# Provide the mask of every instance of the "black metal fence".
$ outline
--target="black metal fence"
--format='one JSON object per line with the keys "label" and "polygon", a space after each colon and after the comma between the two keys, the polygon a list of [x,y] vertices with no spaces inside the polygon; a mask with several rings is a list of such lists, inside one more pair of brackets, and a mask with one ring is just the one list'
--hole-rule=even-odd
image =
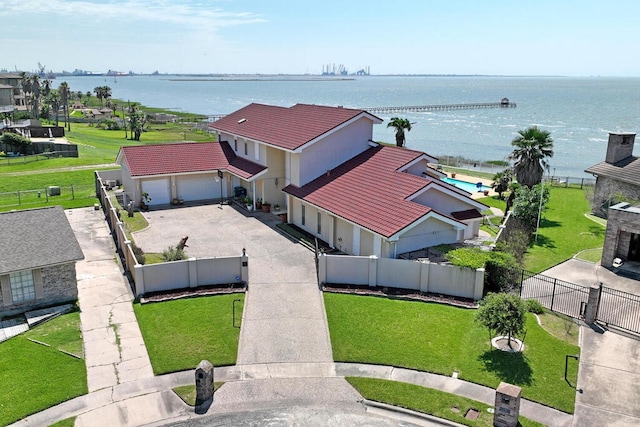
{"label": "black metal fence", "polygon": [[640,296],[610,288],[601,286],[600,291],[599,303],[596,318],[600,322],[606,325],[616,327],[634,333],[640,333]]}
{"label": "black metal fence", "polygon": [[589,295],[589,288],[569,282],[535,273],[524,270],[520,271],[520,295],[522,299],[535,299],[549,310],[575,318],[580,318],[584,315],[584,311]]}
{"label": "black metal fence", "polygon": [[[512,270],[511,275],[515,278],[522,300],[535,299],[550,311],[563,314],[576,319],[583,319],[589,297],[589,287],[579,285],[551,277],[523,270]],[[607,287],[601,284],[599,290],[598,306],[596,312],[596,321],[605,325],[636,334],[640,334],[640,295],[633,294]]]}

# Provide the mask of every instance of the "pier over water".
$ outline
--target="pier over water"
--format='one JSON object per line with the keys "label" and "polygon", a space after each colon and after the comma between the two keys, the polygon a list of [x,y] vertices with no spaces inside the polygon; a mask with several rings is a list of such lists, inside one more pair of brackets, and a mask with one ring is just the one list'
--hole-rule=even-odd
{"label": "pier over water", "polygon": [[[427,112],[432,111],[455,110],[483,109],[496,108],[516,108],[516,103],[510,102],[508,98],[504,98],[499,102],[473,103],[452,104],[430,105],[406,106],[378,107],[358,108],[373,114],[409,112]],[[224,114],[208,115],[209,122],[218,120],[226,115]]]}
{"label": "pier over water", "polygon": [[475,103],[453,104],[431,105],[406,106],[386,107],[375,107],[363,108],[363,110],[372,113],[387,113],[410,112],[427,112],[432,111],[455,110],[481,109],[496,108],[516,108],[516,103],[510,102],[507,98],[503,98],[500,102]]}

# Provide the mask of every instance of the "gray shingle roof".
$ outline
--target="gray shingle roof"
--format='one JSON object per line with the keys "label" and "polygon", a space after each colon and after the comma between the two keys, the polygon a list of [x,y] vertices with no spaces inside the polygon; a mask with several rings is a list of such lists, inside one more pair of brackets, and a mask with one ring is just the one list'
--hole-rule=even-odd
{"label": "gray shingle roof", "polygon": [[83,254],[62,207],[56,206],[46,208],[0,213],[0,275],[15,271],[26,270],[80,260],[84,258]]}
{"label": "gray shingle roof", "polygon": [[624,182],[640,186],[640,158],[635,156],[630,156],[613,164],[608,163],[603,161],[585,170],[587,172],[595,175],[609,177]]}

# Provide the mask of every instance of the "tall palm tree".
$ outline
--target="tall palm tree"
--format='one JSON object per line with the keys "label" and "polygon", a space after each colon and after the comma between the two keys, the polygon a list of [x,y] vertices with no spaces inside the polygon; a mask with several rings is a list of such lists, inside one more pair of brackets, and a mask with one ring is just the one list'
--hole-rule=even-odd
{"label": "tall palm tree", "polygon": [[30,95],[32,91],[31,79],[29,74],[24,71],[20,73],[21,84],[22,90],[25,96],[25,108],[28,112],[29,109],[30,103]]}
{"label": "tall palm tree", "polygon": [[517,136],[511,143],[514,149],[508,158],[515,161],[513,169],[517,182],[530,188],[540,183],[542,179],[544,172],[549,170],[548,158],[553,157],[553,141],[548,131],[542,130],[535,125],[524,130],[519,131]]}
{"label": "tall palm tree", "polygon": [[57,91],[53,91],[47,96],[46,100],[48,103],[50,107],[55,113],[55,119],[56,127],[58,126],[59,122],[59,110],[61,102],[59,92]]}
{"label": "tall palm tree", "polygon": [[70,131],[69,112],[69,102],[71,93],[67,82],[62,82],[59,86],[58,91],[60,98],[60,103],[64,109],[65,120],[67,125],[68,130]]}
{"label": "tall palm tree", "polygon": [[410,132],[411,128],[411,124],[409,120],[403,118],[393,117],[387,125],[387,127],[391,127],[395,128],[396,134],[395,133],[396,145],[399,147],[403,147],[406,139],[405,134],[405,130]]}
{"label": "tall palm tree", "polygon": [[102,101],[104,97],[104,93],[103,86],[99,86],[94,88],[94,92],[99,100],[101,107],[102,105]]}
{"label": "tall palm tree", "polygon": [[40,77],[37,73],[30,76],[31,84],[31,91],[33,95],[32,106],[32,114],[34,119],[39,119],[39,102],[41,95],[41,88]]}

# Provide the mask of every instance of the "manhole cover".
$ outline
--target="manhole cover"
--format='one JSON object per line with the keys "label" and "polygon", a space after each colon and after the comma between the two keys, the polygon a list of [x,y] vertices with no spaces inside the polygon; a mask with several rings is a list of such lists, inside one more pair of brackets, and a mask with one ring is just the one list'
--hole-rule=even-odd
{"label": "manhole cover", "polygon": [[470,408],[465,415],[465,418],[471,420],[475,420],[479,417],[480,413],[479,411],[473,408]]}

